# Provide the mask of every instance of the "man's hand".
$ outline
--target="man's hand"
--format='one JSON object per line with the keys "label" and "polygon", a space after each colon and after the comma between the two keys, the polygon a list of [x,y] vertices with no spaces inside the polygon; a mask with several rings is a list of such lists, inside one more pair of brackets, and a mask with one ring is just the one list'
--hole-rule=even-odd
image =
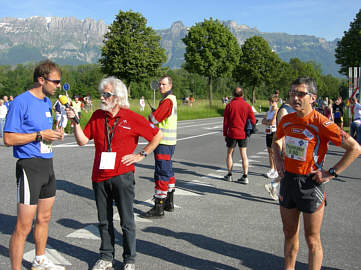
{"label": "man's hand", "polygon": [[311,170],[311,174],[315,174],[314,175],[312,178],[312,180],[313,180],[319,184],[325,183],[331,180],[334,176],[332,175],[327,171],[322,169],[321,171],[319,170],[314,170],[316,171]]}
{"label": "man's hand", "polygon": [[42,135],[42,140],[46,141],[50,141],[61,140],[64,138],[64,133],[62,132],[61,131],[48,129],[49,130],[46,130],[40,131],[41,137]]}
{"label": "man's hand", "polygon": [[65,108],[67,117],[70,119],[74,119],[75,117],[75,112],[71,109],[69,108]]}
{"label": "man's hand", "polygon": [[128,166],[132,164],[140,161],[144,159],[146,157],[140,154],[130,154],[128,155],[123,156],[121,161],[124,165]]}

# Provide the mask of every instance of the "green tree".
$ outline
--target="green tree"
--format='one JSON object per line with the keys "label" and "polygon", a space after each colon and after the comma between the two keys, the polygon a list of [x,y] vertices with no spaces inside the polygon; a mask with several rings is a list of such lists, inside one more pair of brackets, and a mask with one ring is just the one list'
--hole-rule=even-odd
{"label": "green tree", "polygon": [[349,67],[356,67],[360,66],[361,58],[361,9],[356,15],[356,17],[354,21],[350,23],[350,27],[349,30],[344,32],[344,35],[340,41],[338,41],[337,46],[335,50],[336,63],[342,66],[338,72],[348,77],[348,71]]}
{"label": "green tree", "polygon": [[165,50],[160,47],[160,38],[151,27],[146,26],[146,19],[139,13],[129,11],[125,12],[120,10],[114,21],[109,27],[109,32],[105,34],[104,46],[102,48],[100,61],[102,70],[105,74],[115,76],[125,81],[128,87],[129,92],[131,82],[139,82],[156,75],[159,68],[166,60]]}
{"label": "green tree", "polygon": [[272,51],[269,45],[266,40],[259,36],[254,36],[247,39],[241,48],[242,52],[238,65],[234,71],[233,74],[234,79],[238,81],[247,86],[251,87],[252,91],[252,104],[256,103],[255,102],[255,93],[256,88],[265,85],[270,85],[279,79],[281,63],[282,62],[278,55]]}
{"label": "green tree", "polygon": [[214,79],[230,75],[238,62],[241,51],[236,39],[224,24],[217,20],[210,19],[206,20],[191,27],[188,34],[182,39],[186,46],[185,59],[185,63],[184,68],[191,73],[196,73],[205,77],[208,78],[208,85],[209,91],[208,95],[209,99],[209,104],[212,105],[212,83]]}

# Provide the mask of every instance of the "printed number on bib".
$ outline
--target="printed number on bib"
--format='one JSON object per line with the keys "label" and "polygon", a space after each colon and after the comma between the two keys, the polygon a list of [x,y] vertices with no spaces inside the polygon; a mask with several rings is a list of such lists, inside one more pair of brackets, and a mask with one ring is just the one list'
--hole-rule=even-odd
{"label": "printed number on bib", "polygon": [[52,148],[52,142],[50,141],[40,141],[40,152],[43,154],[51,153],[53,151]]}
{"label": "printed number on bib", "polygon": [[306,154],[308,145],[308,141],[306,140],[288,136],[286,136],[285,139],[286,153],[287,157],[293,159],[301,161],[306,161]]}

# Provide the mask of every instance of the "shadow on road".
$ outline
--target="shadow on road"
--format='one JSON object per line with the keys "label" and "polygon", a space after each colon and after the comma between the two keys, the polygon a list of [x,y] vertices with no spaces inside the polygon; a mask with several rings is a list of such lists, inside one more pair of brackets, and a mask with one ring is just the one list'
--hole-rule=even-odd
{"label": "shadow on road", "polygon": [[[177,232],[161,227],[148,227],[142,231],[148,233],[152,233],[186,241],[193,245],[202,249],[240,260],[239,261],[240,266],[244,266],[250,269],[261,270],[269,270],[267,269],[279,270],[283,270],[283,258],[278,256],[261,251],[237,245],[220,240],[197,234],[185,232]],[[150,252],[150,247],[144,247],[140,245],[148,243],[140,241],[138,248],[142,253],[147,252],[145,254],[163,259],[178,265],[182,265],[188,268],[193,269],[239,269],[222,264],[218,265],[214,262],[207,260],[201,260],[193,256],[183,254],[181,256],[168,248],[162,247],[158,250],[153,245]],[[296,269],[307,270],[307,265],[298,261],[296,264]],[[321,269],[328,270],[342,270],[337,268],[325,267],[325,266]]]}

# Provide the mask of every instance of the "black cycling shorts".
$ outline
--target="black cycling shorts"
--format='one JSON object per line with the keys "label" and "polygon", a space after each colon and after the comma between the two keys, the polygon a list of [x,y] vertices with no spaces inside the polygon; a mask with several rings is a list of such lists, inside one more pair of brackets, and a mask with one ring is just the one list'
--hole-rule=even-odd
{"label": "black cycling shorts", "polygon": [[38,199],[42,199],[54,197],[56,193],[56,181],[54,172],[53,167],[53,159],[31,158],[28,159],[19,159],[16,164],[17,193],[17,202],[22,204],[31,205],[35,205],[38,203]]}
{"label": "black cycling shorts", "polygon": [[272,147],[272,143],[274,132],[273,132],[269,134],[266,134],[266,145],[269,149],[270,148]]}
{"label": "black cycling shorts", "polygon": [[324,184],[319,184],[312,180],[312,175],[300,175],[286,172],[284,177],[282,179],[280,185],[279,201],[280,205],[286,208],[290,209],[297,208],[299,211],[307,213],[313,213],[317,211],[325,203],[326,197],[324,186]]}
{"label": "black cycling shorts", "polygon": [[235,148],[238,142],[238,146],[241,148],[243,148],[247,147],[248,141],[247,137],[246,139],[235,139],[227,137],[226,138],[226,146],[229,148]]}

